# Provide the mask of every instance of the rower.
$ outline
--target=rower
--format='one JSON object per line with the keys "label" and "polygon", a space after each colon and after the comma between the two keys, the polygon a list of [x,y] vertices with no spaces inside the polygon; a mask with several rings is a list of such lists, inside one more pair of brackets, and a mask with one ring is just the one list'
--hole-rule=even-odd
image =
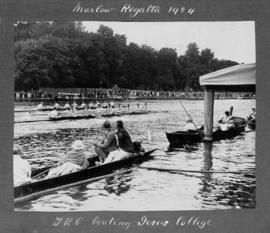
{"label": "rower", "polygon": [[106,101],[102,104],[102,108],[108,108],[108,103]]}
{"label": "rower", "polygon": [[110,108],[114,108],[115,106],[114,102],[111,100],[110,104]]}
{"label": "rower", "polygon": [[73,114],[71,110],[70,106],[66,108],[65,107],[64,115],[69,116],[71,116]]}
{"label": "rower", "polygon": [[84,109],[85,107],[86,109],[86,105],[83,100],[80,106],[80,107]]}
{"label": "rower", "polygon": [[76,140],[72,145],[72,150],[67,153],[66,155],[62,156],[56,168],[51,169],[46,177],[46,179],[60,176],[68,174],[79,171],[88,167],[88,156],[85,150],[85,146],[81,140]]}
{"label": "rower", "polygon": [[146,101],[144,105],[145,110],[148,110],[148,105]]}
{"label": "rower", "polygon": [[95,109],[95,107],[93,103],[91,101],[88,106],[89,106],[89,109]]}
{"label": "rower", "polygon": [[49,118],[50,118],[54,119],[58,117],[58,112],[56,107],[52,108],[54,109],[49,113]]}
{"label": "rower", "polygon": [[118,149],[109,153],[108,157],[105,159],[104,163],[106,163],[123,159],[131,155],[134,151],[134,146],[130,136],[126,130],[123,125],[123,121],[119,120],[117,122],[117,131],[115,135]]}
{"label": "rower", "polygon": [[98,102],[100,101],[96,101],[96,106],[97,108],[101,106],[102,105]]}
{"label": "rower", "polygon": [[184,131],[188,132],[189,131],[196,131],[197,130],[192,120],[193,119],[188,119],[186,122],[186,124],[184,128]]}
{"label": "rower", "polygon": [[41,103],[37,105],[37,110],[39,110],[43,108],[43,102],[39,102]]}
{"label": "rower", "polygon": [[65,109],[70,109],[70,104],[67,102],[64,106]]}
{"label": "rower", "polygon": [[13,170],[14,182],[14,186],[17,186],[29,183],[31,183],[31,167],[28,161],[27,161],[21,158],[23,157],[22,148],[18,145],[16,143],[13,147]]}
{"label": "rower", "polygon": [[77,109],[78,108],[74,107],[72,109],[72,114],[73,116],[77,116],[77,112],[78,114],[77,110]]}
{"label": "rower", "polygon": [[56,101],[53,107],[58,109],[59,107],[59,105]]}
{"label": "rower", "polygon": [[77,104],[75,100],[72,105],[73,110],[75,108],[77,108]]}
{"label": "rower", "polygon": [[105,130],[105,136],[104,140],[100,143],[95,143],[94,145],[96,154],[97,154],[101,163],[106,159],[110,152],[111,152],[117,149],[117,145],[115,135],[113,130],[109,121],[105,121],[103,124],[102,128]]}

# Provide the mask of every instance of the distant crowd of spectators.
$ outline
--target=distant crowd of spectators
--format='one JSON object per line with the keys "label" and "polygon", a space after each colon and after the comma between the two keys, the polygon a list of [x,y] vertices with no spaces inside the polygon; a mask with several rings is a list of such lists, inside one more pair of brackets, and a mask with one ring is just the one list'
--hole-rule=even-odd
{"label": "distant crowd of spectators", "polygon": [[[15,91],[14,96],[16,100],[33,99],[56,99],[54,98],[63,99],[94,99],[123,98],[166,98],[201,98],[204,96],[204,92],[180,92],[158,91],[135,90],[131,90],[119,88],[114,89],[88,89],[84,93],[78,92],[70,92],[70,88],[68,92],[60,92],[64,90],[62,88],[61,90],[53,89],[55,93],[51,93],[43,90],[35,91],[34,90],[30,91]],[[223,93],[214,93],[217,98],[227,97],[231,97],[235,98],[240,97],[252,97],[254,93],[236,93],[227,92]]]}

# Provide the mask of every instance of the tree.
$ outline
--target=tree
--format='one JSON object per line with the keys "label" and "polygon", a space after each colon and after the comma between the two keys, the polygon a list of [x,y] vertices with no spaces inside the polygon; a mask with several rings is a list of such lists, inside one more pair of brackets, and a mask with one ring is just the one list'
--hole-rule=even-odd
{"label": "tree", "polygon": [[200,56],[199,49],[196,43],[190,43],[187,48],[187,49],[183,58],[183,68],[185,69],[186,81],[186,90],[196,90],[200,89],[199,80],[200,71],[201,67],[200,60]]}
{"label": "tree", "polygon": [[212,49],[207,48],[203,50],[202,49],[200,56],[200,61],[203,66],[203,72],[205,73],[214,71],[213,70],[213,65],[214,53],[210,50]]}
{"label": "tree", "polygon": [[175,49],[167,48],[162,48],[158,53],[157,59],[158,69],[158,73],[156,82],[157,82],[160,88],[167,90],[172,90],[174,87],[174,77],[176,73],[177,65],[177,54]]}
{"label": "tree", "polygon": [[205,48],[200,52],[196,43],[192,43],[188,44],[185,54],[178,56],[175,49],[169,48],[162,48],[158,51],[146,45],[139,46],[135,43],[131,43],[127,45],[127,39],[125,35],[114,34],[114,30],[101,24],[97,32],[88,32],[84,30],[81,22],[20,22],[15,23],[15,59],[16,63],[15,76],[15,88],[19,90],[22,89],[37,89],[41,87],[93,87],[97,88],[101,87],[110,88],[116,84],[123,88],[153,90],[200,90],[199,80],[199,76],[220,69],[237,64],[236,62],[225,60],[219,60],[214,57],[214,53],[209,48]]}

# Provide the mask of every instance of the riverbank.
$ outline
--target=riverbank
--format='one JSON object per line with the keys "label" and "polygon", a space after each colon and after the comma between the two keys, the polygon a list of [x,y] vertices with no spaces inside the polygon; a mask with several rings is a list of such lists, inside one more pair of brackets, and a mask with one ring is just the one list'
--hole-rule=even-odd
{"label": "riverbank", "polygon": [[[115,97],[108,97],[98,98],[100,97],[94,98],[96,97],[89,98],[85,97],[71,98],[51,98],[47,97],[39,98],[31,98],[25,97],[27,98],[15,98],[15,102],[42,102],[63,101],[89,101],[87,102],[96,101],[107,101],[111,100],[118,101],[133,101],[154,100],[203,100],[205,96],[195,96],[192,95],[188,96],[172,96],[168,97],[156,96],[146,96],[126,97],[121,97],[123,98],[118,97],[114,98]],[[216,94],[215,99],[254,99],[257,98],[253,95],[244,96],[240,94],[235,94],[233,95],[217,95]]]}

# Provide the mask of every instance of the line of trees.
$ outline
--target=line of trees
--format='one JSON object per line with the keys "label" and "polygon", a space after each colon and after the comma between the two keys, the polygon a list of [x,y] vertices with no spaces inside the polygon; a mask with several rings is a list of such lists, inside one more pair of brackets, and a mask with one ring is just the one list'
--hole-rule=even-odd
{"label": "line of trees", "polygon": [[206,48],[200,51],[196,43],[190,43],[187,47],[185,54],[178,56],[176,49],[170,48],[163,48],[158,51],[147,45],[140,46],[135,43],[131,43],[127,44],[127,39],[125,35],[115,34],[111,28],[101,24],[97,32],[87,32],[83,27],[81,22],[19,22],[15,24],[15,59],[16,63],[15,76],[15,90],[25,90],[38,89],[41,87],[59,87],[63,88],[74,87],[110,88],[116,84],[121,88],[151,90],[175,91],[192,90],[196,91],[201,89],[199,82],[199,76],[210,72],[237,64],[236,62],[228,60],[218,60],[210,49]]}

